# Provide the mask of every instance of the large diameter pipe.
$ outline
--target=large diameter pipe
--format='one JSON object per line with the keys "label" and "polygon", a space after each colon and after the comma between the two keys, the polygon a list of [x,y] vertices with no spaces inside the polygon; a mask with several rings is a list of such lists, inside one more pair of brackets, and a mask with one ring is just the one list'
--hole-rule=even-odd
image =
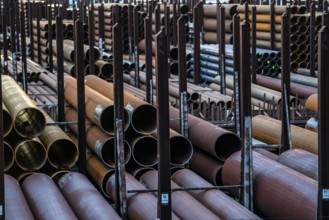
{"label": "large diameter pipe", "polygon": [[[128,193],[129,190],[144,190],[147,188],[131,175],[129,173],[125,173],[127,195],[128,215],[129,219],[135,220],[146,219],[157,219],[157,198],[150,193]],[[106,186],[106,190],[111,199],[115,202],[115,175],[112,175],[108,180]],[[172,219],[175,220],[180,219],[172,212]]]}
{"label": "large diameter pipe", "polygon": [[190,162],[190,166],[191,170],[192,170],[204,178],[212,184],[215,185],[222,185],[221,174],[223,163],[210,155],[203,152],[199,150],[194,151],[194,152]]}
{"label": "large diameter pipe", "polygon": [[46,121],[44,116],[40,110],[15,81],[10,76],[4,75],[2,79],[3,101],[10,113],[13,118],[14,127],[18,134],[24,137],[35,137],[41,134],[44,129],[46,125]]}
{"label": "large diameter pipe", "polygon": [[3,134],[5,138],[10,132],[13,127],[13,120],[7,108],[3,102],[2,103],[3,114],[2,116],[3,132],[4,130]]}
{"label": "large diameter pipe", "polygon": [[[184,219],[220,219],[212,212],[203,205],[189,194],[183,191],[175,191],[171,193],[172,205],[172,210],[179,218]],[[158,171],[149,171],[142,175],[140,179],[149,189],[156,189],[158,186]],[[171,181],[171,188],[179,188],[177,184]],[[155,193],[158,197],[157,193]]]}
{"label": "large diameter pipe", "polygon": [[[236,151],[240,149],[241,145],[241,141],[239,137],[233,133],[203,120],[192,115],[189,115],[189,123],[188,127],[189,131],[189,138],[192,143],[193,144],[206,151],[220,160],[224,160]],[[180,126],[179,120],[176,119],[179,118],[179,110],[174,108],[175,107],[170,107],[170,127],[177,132],[179,132]]]}
{"label": "large diameter pipe", "polygon": [[117,220],[121,219],[120,217],[89,180],[83,175],[79,173],[75,172],[71,172],[61,177],[57,183],[60,189],[66,200],[72,208],[75,213],[79,219],[84,220],[94,219],[101,220],[105,220],[110,219]]}
{"label": "large diameter pipe", "polygon": [[[94,125],[88,120],[86,120],[86,141],[88,146],[101,160],[106,166],[113,168],[115,167],[115,148],[114,137],[107,134],[102,131],[99,127]],[[65,112],[65,117],[66,121],[78,121],[78,114],[76,110],[72,108],[67,108]],[[124,141],[125,162],[127,163],[131,156],[131,149],[127,141]],[[77,135],[78,133],[78,124],[71,124],[67,126]]]}
{"label": "large diameter pipe", "polygon": [[[109,134],[114,135],[114,104],[112,100],[108,98],[91,88],[85,85],[85,93],[86,115],[88,119],[96,124],[104,131]],[[76,108],[77,108],[77,86],[76,79],[69,76],[65,76],[64,82],[65,88],[64,94],[66,101]],[[130,118],[129,114],[125,109],[124,122],[124,129],[126,130],[130,123]]]}
{"label": "large diameter pipe", "polygon": [[19,184],[15,178],[9,175],[5,174],[4,176],[5,202],[5,209],[6,219],[15,220],[20,220],[22,219],[27,220],[31,220],[35,219],[31,211],[22,191]]}
{"label": "large diameter pipe", "polygon": [[[258,115],[252,118],[252,137],[268,144],[281,144],[281,121],[272,118],[267,116],[262,115]],[[308,130],[291,124],[291,132],[292,148],[300,148],[315,154],[319,153],[318,152],[318,133],[314,132]]]}
{"label": "large diameter pipe", "polygon": [[[316,217],[317,207],[317,197],[318,189],[316,181],[302,174],[253,151],[253,172],[254,194],[254,203],[257,210],[267,218],[304,219],[313,219]],[[236,152],[229,158],[224,163],[222,174],[223,183],[226,185],[236,184],[240,184],[241,152]]]}
{"label": "large diameter pipe", "polygon": [[[88,45],[84,45],[84,60],[87,60],[85,61],[90,62],[89,59],[89,55],[90,51],[89,53],[90,47]],[[72,40],[64,40],[64,47],[66,47],[66,45],[70,46],[74,46],[74,41]],[[99,49],[93,48],[94,52],[95,60],[96,61],[99,59],[100,55],[99,51],[97,50]]]}
{"label": "large diameter pipe", "polygon": [[293,149],[284,152],[280,154],[276,161],[284,165],[305,175],[315,180],[318,180],[318,156],[307,151],[300,149]]}
{"label": "large diameter pipe", "polygon": [[[72,167],[76,162],[78,158],[78,151],[77,147],[74,143],[68,136],[59,126],[55,125],[48,125],[42,133],[40,134],[39,138],[40,140],[46,148],[47,152],[47,157],[50,164],[56,168],[60,169],[66,169]],[[52,119],[46,112],[42,111],[46,119],[46,122],[52,124],[56,123]]]}
{"label": "large diameter pipe", "polygon": [[[204,17],[207,17],[216,18],[217,12],[217,7],[219,7],[215,4],[203,4],[203,11]],[[232,18],[233,16],[236,12],[238,4],[223,4],[222,6],[226,7],[225,8],[225,18]]]}
{"label": "large diameter pipe", "polygon": [[[210,189],[208,190],[197,190],[187,191],[191,195],[219,217],[219,218],[228,220],[235,219],[243,219],[247,220],[252,219],[256,220],[260,219],[258,216],[247,209],[225,193],[219,190]],[[192,171],[188,169],[182,169],[175,172],[172,176],[172,180],[180,186],[189,188],[204,187],[212,187],[213,185],[208,182],[204,179]]]}
{"label": "large diameter pipe", "polygon": [[[140,99],[127,92],[124,92],[124,104],[132,113],[131,119],[131,123],[135,130],[141,133],[145,134],[149,134],[153,133],[156,129],[156,109],[155,107]],[[85,77],[85,84],[91,88],[97,91],[107,97],[113,100],[113,84],[99,78],[95,76],[89,75]]]}
{"label": "large diameter pipe", "polygon": [[305,104],[305,108],[314,112],[318,112],[318,94],[316,93],[317,94],[313,94],[307,98]]}
{"label": "large diameter pipe", "polygon": [[4,158],[4,170],[5,172],[9,170],[13,165],[15,161],[14,158],[14,151],[10,145],[6,142],[3,142],[4,152],[5,157]]}
{"label": "large diameter pipe", "polygon": [[78,219],[74,213],[56,185],[50,177],[45,174],[40,173],[36,173],[31,175],[25,179],[22,185],[22,189],[29,205],[36,219],[43,219],[56,220],[60,219],[65,220],[71,220]]}

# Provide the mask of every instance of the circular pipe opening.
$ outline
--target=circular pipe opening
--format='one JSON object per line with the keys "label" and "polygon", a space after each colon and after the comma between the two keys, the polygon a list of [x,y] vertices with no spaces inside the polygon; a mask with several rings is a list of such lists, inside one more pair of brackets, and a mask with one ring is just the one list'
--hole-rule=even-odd
{"label": "circular pipe opening", "polygon": [[[102,130],[111,135],[114,135],[114,128],[115,124],[114,119],[114,105],[110,105],[112,106],[106,106],[108,107],[104,108],[100,115],[100,123]],[[129,127],[130,121],[130,116],[127,110],[125,108],[124,113],[124,121],[123,126],[125,131]]]}
{"label": "circular pipe opening", "polygon": [[72,141],[65,139],[61,139],[53,142],[50,146],[48,150],[48,160],[50,164],[56,168],[65,168],[73,166],[76,162],[78,158],[78,151],[75,145]]}
{"label": "circular pipe opening", "polygon": [[143,134],[149,134],[153,133],[156,129],[157,124],[156,121],[156,109],[154,106],[147,104],[143,104],[136,108],[132,113],[131,123],[136,132]]}
{"label": "circular pipe opening", "polygon": [[107,63],[103,65],[102,66],[100,69],[100,74],[101,78],[106,79],[112,78],[113,74],[113,68],[112,64],[108,63]]}
{"label": "circular pipe opening", "polygon": [[175,136],[171,138],[170,139],[170,148],[171,160],[171,164],[175,166],[181,166],[187,163],[188,163],[192,156],[193,152],[193,148],[191,142],[183,136]]}
{"label": "circular pipe opening", "polygon": [[8,111],[5,111],[4,109],[3,114],[3,119],[2,117],[3,123],[3,127],[4,137],[8,135],[10,132],[13,126],[13,121],[11,116]]}
{"label": "circular pipe opening", "polygon": [[45,128],[46,124],[46,122],[45,118],[43,114],[39,109],[30,107],[20,110],[17,114],[14,121],[14,126],[17,133],[23,137],[35,137],[40,135]]}
{"label": "circular pipe opening", "polygon": [[215,144],[215,149],[216,155],[219,160],[223,160],[223,161],[227,158],[232,154],[237,151],[241,149],[241,141],[239,137],[232,133],[228,133],[221,135],[217,140]]}
{"label": "circular pipe opening", "polygon": [[153,166],[157,164],[157,141],[154,137],[148,136],[144,136],[139,138],[134,142],[132,153],[133,158],[138,165],[143,166]]}
{"label": "circular pipe opening", "polygon": [[[106,164],[108,166],[112,168],[116,167],[115,166],[115,142],[114,138],[110,138],[104,143],[101,151],[101,155],[102,159]],[[130,160],[131,156],[131,149],[129,143],[126,141],[124,141],[124,152],[125,164]]]}

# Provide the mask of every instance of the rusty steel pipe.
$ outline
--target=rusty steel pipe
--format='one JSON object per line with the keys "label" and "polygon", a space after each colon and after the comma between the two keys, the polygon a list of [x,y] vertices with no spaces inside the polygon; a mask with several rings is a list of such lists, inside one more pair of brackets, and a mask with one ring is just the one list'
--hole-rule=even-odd
{"label": "rusty steel pipe", "polygon": [[[22,185],[22,189],[28,203],[36,219],[46,219],[53,220],[57,219],[70,220],[78,219],[68,204],[58,188],[51,178],[48,175],[40,173],[34,173],[25,179]],[[50,203],[49,198],[52,198]]]}
{"label": "rusty steel pipe", "polygon": [[24,137],[35,137],[41,134],[41,132],[45,129],[46,121],[44,116],[41,111],[37,108],[35,104],[14,80],[14,79],[6,75],[2,77],[3,101],[10,113],[13,118],[13,123],[14,127],[18,134]]}
{"label": "rusty steel pipe", "polygon": [[[238,136],[233,133],[212,124],[196,117],[192,115],[189,115],[189,138],[191,142],[195,145],[221,160],[225,160],[229,156],[236,151],[240,149],[241,141]],[[180,127],[179,120],[173,120],[179,118],[179,110],[172,107],[170,107],[170,123],[170,127],[177,132],[180,132]]]}
{"label": "rusty steel pipe", "polygon": [[[267,218],[278,218],[301,219],[314,219],[317,211],[317,181],[314,180],[302,174],[253,151],[253,172],[254,194],[254,203],[257,210]],[[222,174],[223,183],[227,185],[240,183],[241,152],[236,152],[227,159],[224,164]]]}
{"label": "rusty steel pipe", "polygon": [[97,65],[100,70],[100,74],[98,75],[102,78],[107,80],[112,78],[113,74],[113,65],[111,63],[101,60],[97,60],[95,63],[96,67]]}
{"label": "rusty steel pipe", "polygon": [[[90,49],[88,45],[84,45],[84,61],[85,59],[88,63],[89,61],[89,51]],[[99,49],[93,48],[94,52],[95,60],[96,61],[100,58],[100,54],[98,50]],[[66,45],[73,46],[74,46],[74,41],[72,40],[64,40],[64,47],[66,47]]]}
{"label": "rusty steel pipe", "polygon": [[[157,219],[157,198],[153,194],[149,193],[127,193],[127,202],[128,208],[127,210],[129,219],[135,220],[146,219]],[[144,190],[147,188],[137,180],[131,175],[128,173],[125,174],[126,184],[126,191],[133,190]],[[112,175],[108,180],[106,187],[107,192],[111,199],[115,201],[115,175]],[[180,219],[172,212],[172,220],[176,220]]]}
{"label": "rusty steel pipe", "polygon": [[[171,191],[172,205],[172,210],[179,218],[184,219],[221,219],[203,205],[196,199],[186,192],[182,191]],[[142,175],[140,179],[149,189],[156,189],[158,186],[158,171],[149,171]],[[171,188],[180,188],[177,184],[171,181]],[[159,196],[156,192],[155,195]]]}
{"label": "rusty steel pipe", "polygon": [[[270,5],[257,5],[256,10],[257,8],[257,13],[262,14],[269,14],[270,12]],[[294,5],[290,7],[291,9],[291,14],[295,14],[299,13],[303,14],[304,12],[305,14],[306,8],[305,6],[298,6]],[[286,12],[287,8],[287,6],[282,6],[276,5],[275,8],[275,13],[278,14],[282,14]],[[236,9],[238,13],[239,12],[242,13],[246,10],[245,9],[244,5],[238,5]],[[249,11],[251,11],[252,5],[249,5]]]}
{"label": "rusty steel pipe", "polygon": [[5,154],[4,161],[4,170],[5,172],[9,170],[13,165],[15,161],[14,158],[14,151],[10,145],[6,142],[4,140],[3,144],[4,150],[4,156]]}
{"label": "rusty steel pipe", "polygon": [[[92,64],[87,64],[84,68],[84,74],[85,76],[89,74],[90,74],[90,65]],[[100,76],[100,70],[98,66],[96,64],[94,67],[95,71],[94,69],[94,75],[99,76]]]}
{"label": "rusty steel pipe", "polygon": [[[178,48],[174,46],[170,46],[170,52],[169,50],[170,58],[173,60],[177,61],[178,59]],[[145,39],[144,39],[140,41],[139,40],[138,47],[138,48],[144,51],[145,51],[146,46],[145,43]],[[156,47],[155,45],[155,41],[152,41],[152,53],[155,57],[155,51]]]}
{"label": "rusty steel pipe", "polygon": [[13,120],[7,108],[3,102],[2,101],[2,106],[3,112],[2,116],[3,132],[4,130],[3,134],[5,138],[8,134],[9,134],[13,127]]}
{"label": "rusty steel pipe", "polygon": [[[88,119],[96,124],[105,132],[111,135],[115,134],[114,133],[114,104],[112,100],[99,93],[93,89],[85,85],[85,93],[86,115]],[[64,94],[66,101],[72,105],[77,109],[77,86],[76,79],[69,76],[65,76],[64,83],[65,90]],[[130,123],[130,118],[129,114],[127,110],[125,111],[124,129],[127,129]]]}
{"label": "rusty steel pipe", "polygon": [[72,208],[75,213],[79,219],[84,220],[92,219],[103,220],[110,219],[117,220],[121,219],[120,217],[89,180],[83,175],[79,173],[75,172],[71,172],[61,177],[57,183],[66,200]]}
{"label": "rusty steel pipe", "polygon": [[[74,143],[60,127],[56,125],[48,125],[42,133],[40,134],[39,138],[45,147],[47,151],[47,158],[49,163],[56,168],[61,169],[59,168],[66,169],[72,167],[76,163],[78,159],[78,150]],[[54,124],[55,123],[51,117],[47,113],[42,110],[43,113],[46,119],[46,123]]]}
{"label": "rusty steel pipe", "polygon": [[[72,45],[65,44],[65,47],[64,54],[63,54],[65,59],[71,62],[74,62],[74,56],[75,52],[74,50],[74,46]],[[53,40],[53,53],[57,55],[57,53],[56,40]]]}
{"label": "rusty steel pipe", "polygon": [[[247,209],[225,193],[220,190],[212,189],[207,190],[192,190],[187,192],[191,195],[219,217],[219,218],[228,220],[233,219],[242,219],[246,220],[253,219],[260,219],[258,216]],[[188,169],[182,169],[175,172],[172,176],[172,180],[177,184],[182,187],[192,188],[201,187],[212,187],[213,185],[208,182],[204,179],[192,171]]]}
{"label": "rusty steel pipe", "polygon": [[[216,4],[203,4],[203,13],[204,17],[216,18],[217,13],[217,9]],[[225,18],[230,19],[231,19],[236,12],[238,4],[223,4],[223,5],[225,8]]]}
{"label": "rusty steel pipe", "polygon": [[15,178],[9,175],[5,174],[4,176],[5,196],[5,209],[6,219],[14,220],[18,220],[22,219],[27,220],[31,220],[35,219],[32,213],[26,200],[19,184]]}
{"label": "rusty steel pipe", "polygon": [[[70,169],[58,169],[54,167],[48,162],[46,162],[42,168],[38,170],[38,172],[46,174],[52,178],[53,180],[53,181],[57,182],[62,176],[71,171],[68,170]],[[75,145],[75,142],[74,143]]]}
{"label": "rusty steel pipe", "polygon": [[[86,141],[89,147],[102,161],[106,166],[113,168],[115,167],[115,157],[114,153],[115,153],[114,137],[104,133],[99,127],[95,126],[88,120],[86,120]],[[78,114],[76,110],[72,108],[66,108],[65,115],[66,121],[78,121]],[[131,150],[130,146],[126,140],[125,143],[125,162],[127,163],[131,156]],[[72,124],[67,126],[77,135],[78,133],[78,124]]]}
{"label": "rusty steel pipe", "polygon": [[134,160],[131,160],[127,163],[126,167],[126,171],[132,175],[138,180],[145,172],[152,170],[154,170],[154,168],[150,167],[144,167],[137,164]]}
{"label": "rusty steel pipe", "polygon": [[254,148],[253,147],[253,151],[254,151],[275,161],[277,160],[279,156],[277,154],[273,153],[268,150],[261,148],[256,148],[258,147]]}
{"label": "rusty steel pipe", "polygon": [[[209,44],[213,44],[217,43],[217,33],[215,32],[205,31],[204,34],[203,38],[205,42]],[[225,34],[225,43],[228,44],[232,44],[233,42],[233,35],[231,34]]]}
{"label": "rusty steel pipe", "polygon": [[[270,13],[266,14],[262,14],[258,13],[256,17],[256,22],[261,23],[270,23],[271,21]],[[275,23],[277,24],[281,24],[281,18],[283,18],[279,15],[276,15],[275,18]],[[245,14],[243,13],[239,13],[240,19],[241,21],[245,20]],[[249,20],[252,21],[252,15],[249,15]]]}
{"label": "rusty steel pipe", "polygon": [[294,150],[290,150],[286,151],[279,155],[276,161],[286,166],[315,180],[318,180],[318,159],[317,155],[301,149],[292,149]]}
{"label": "rusty steel pipe", "polygon": [[90,177],[95,183],[105,196],[109,197],[109,196],[106,192],[106,183],[109,177],[115,172],[114,169],[110,168],[106,166],[95,156],[90,156],[88,160],[87,161],[87,172]]}
{"label": "rusty steel pipe", "polygon": [[[65,72],[70,75],[73,76],[75,75],[75,67],[74,63],[66,61],[65,59],[63,62],[64,72]],[[56,69],[57,67],[57,57],[55,56],[53,56],[53,64]]]}
{"label": "rusty steel pipe", "polygon": [[192,170],[204,178],[212,184],[215,185],[222,185],[221,174],[222,167],[224,163],[220,161],[208,154],[199,150],[195,150],[192,157],[190,161],[190,169]]}
{"label": "rusty steel pipe", "polygon": [[317,94],[313,94],[309,96],[306,100],[305,104],[305,108],[314,112],[318,112],[318,94],[316,93]]}
{"label": "rusty steel pipe", "polygon": [[[203,22],[204,24],[204,30],[207,31],[211,31],[216,32],[217,30],[217,20],[215,19],[208,18],[204,18]],[[232,33],[233,29],[233,23],[231,19],[225,19],[225,32],[228,33]]]}
{"label": "rusty steel pipe", "polygon": [[[268,144],[280,144],[281,138],[281,121],[272,118],[267,116],[259,115],[252,118],[252,137]],[[300,148],[315,154],[317,154],[318,150],[318,133],[314,132],[308,130],[291,124],[291,132],[292,148]]]}
{"label": "rusty steel pipe", "polygon": [[[124,105],[132,112],[131,119],[131,123],[135,130],[141,133],[146,134],[150,134],[156,130],[156,108],[144,101],[130,94],[131,93],[124,92]],[[89,75],[85,77],[85,84],[90,87],[94,89],[100,93],[113,100],[113,84],[105,81],[95,76]]]}

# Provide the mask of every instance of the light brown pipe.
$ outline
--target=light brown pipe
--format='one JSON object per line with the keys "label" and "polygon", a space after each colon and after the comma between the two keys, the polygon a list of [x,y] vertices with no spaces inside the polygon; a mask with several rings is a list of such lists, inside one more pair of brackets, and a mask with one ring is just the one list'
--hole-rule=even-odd
{"label": "light brown pipe", "polygon": [[[47,157],[50,164],[56,168],[61,169],[67,169],[71,167],[75,164],[78,159],[78,149],[72,141],[67,135],[59,126],[55,125],[48,125],[45,129],[40,135],[39,137],[41,141],[46,148],[47,152]],[[46,119],[46,123],[55,123],[51,117],[47,113],[42,110],[43,114]]]}
{"label": "light brown pipe", "polygon": [[[131,117],[131,121],[132,125],[136,131],[146,134],[150,134],[156,130],[156,108],[144,101],[130,94],[131,93],[124,92],[124,104],[129,110],[133,112]],[[89,75],[85,77],[85,84],[91,88],[94,89],[100,93],[113,100],[113,84],[105,81],[95,76]]]}
{"label": "light brown pipe", "polygon": [[195,150],[192,157],[190,161],[190,166],[191,170],[192,170],[204,178],[211,183],[215,185],[222,185],[221,174],[222,167],[224,163],[220,161],[208,154],[199,150]]}
{"label": "light brown pipe", "polygon": [[32,213],[26,200],[19,184],[15,178],[9,175],[5,174],[4,176],[4,180],[5,206],[5,210],[6,219],[17,220],[22,219],[27,220],[31,220],[35,219]]}
{"label": "light brown pipe", "polygon": [[133,160],[129,160],[129,161],[126,166],[126,171],[132,175],[138,180],[145,172],[152,170],[154,170],[154,168],[150,167],[144,167],[139,165]]}
{"label": "light brown pipe", "polygon": [[314,112],[318,112],[318,94],[314,94],[310,96],[306,99],[305,106],[305,108],[309,110]]}
{"label": "light brown pipe", "polygon": [[[149,193],[127,193],[127,208],[128,206],[127,212],[129,219],[135,220],[146,219],[157,219],[157,198],[153,194]],[[125,176],[126,184],[126,191],[133,190],[144,190],[147,188],[142,184],[130,174],[126,172]],[[106,186],[106,190],[111,199],[115,202],[115,175],[112,175],[108,180]],[[176,220],[180,219],[172,212],[172,220]]]}
{"label": "light brown pipe", "polygon": [[[252,137],[268,144],[281,144],[281,121],[272,118],[267,116],[262,115],[258,115],[252,118]],[[314,132],[308,130],[291,124],[291,132],[292,148],[300,148],[315,154],[319,153],[318,152],[318,134]]]}
{"label": "light brown pipe", "polygon": [[[88,63],[89,61],[89,53],[90,47],[88,45],[84,45],[84,58]],[[100,55],[99,51],[97,50],[99,49],[94,48],[94,58],[96,62],[99,59]],[[66,47],[66,45],[73,46],[74,46],[74,41],[70,40],[64,40],[64,47]]]}
{"label": "light brown pipe", "polygon": [[99,66],[98,67],[100,70],[100,77],[104,79],[109,79],[113,77],[113,67],[111,63],[101,60],[99,60],[95,62],[95,66]]}
{"label": "light brown pipe", "polygon": [[[210,31],[217,32],[217,20],[215,19],[208,18],[204,18],[203,22],[204,26],[204,30],[206,31]],[[225,19],[225,32],[228,33],[232,33],[232,31],[233,23],[231,19]]]}
{"label": "light brown pipe", "polygon": [[9,112],[9,111],[5,105],[3,101],[2,104],[3,113],[2,117],[3,131],[4,138],[5,137],[9,134],[13,127],[13,120]]}
{"label": "light brown pipe", "polygon": [[[172,210],[179,218],[184,219],[221,219],[212,212],[196,199],[191,196],[191,195],[184,191],[172,191],[171,194]],[[142,175],[140,180],[150,189],[158,189],[158,171],[149,171]],[[172,181],[171,181],[171,189],[178,188],[180,187]],[[157,196],[160,196],[155,192],[154,194]]]}
{"label": "light brown pipe", "polygon": [[[96,76],[100,76],[101,73],[99,72],[101,71],[99,67],[96,65],[94,65],[95,74]],[[84,74],[86,75],[89,75],[90,73],[90,64],[86,65],[86,66],[84,70]]]}
{"label": "light brown pipe", "polygon": [[[88,120],[86,122],[86,140],[89,147],[102,161],[106,166],[113,168],[115,167],[115,146],[114,137],[104,133],[100,128],[94,125]],[[76,110],[72,108],[67,108],[65,112],[65,117],[66,121],[78,121],[78,115]],[[125,153],[125,162],[127,163],[131,156],[131,149],[127,141],[125,141],[124,151]],[[77,135],[78,133],[78,124],[73,124],[68,127]]]}
{"label": "light brown pipe", "polygon": [[103,220],[110,219],[117,220],[121,219],[120,217],[94,186],[87,178],[87,177],[79,173],[75,172],[70,172],[61,177],[57,183],[60,189],[66,200],[76,214],[79,219],[84,220],[95,219],[99,220]]}
{"label": "light brown pipe", "polygon": [[[215,4],[203,4],[203,11],[204,17],[207,17],[216,18],[217,14],[217,5]],[[236,12],[238,4],[223,4],[221,5],[225,7],[225,18],[232,18],[233,16],[237,11]]]}
{"label": "light brown pipe", "polygon": [[[40,38],[48,39],[48,33],[49,35],[48,30],[44,31],[46,30],[40,30]],[[33,29],[33,35],[37,37],[37,29]]]}
{"label": "light brown pipe", "polygon": [[270,151],[263,148],[253,148],[253,152],[254,151],[275,161],[278,159],[278,155]]}
{"label": "light brown pipe", "polygon": [[[270,5],[257,5],[256,8],[257,13],[262,14],[269,14],[271,9],[270,10]],[[291,6],[291,14],[295,14],[299,12],[305,12],[306,8],[305,6]],[[286,10],[287,6],[280,6],[276,5],[275,8],[275,13],[278,14],[282,14],[286,12]],[[237,12],[243,13],[245,10],[245,6],[243,5],[238,5],[237,9],[236,7]],[[251,5],[249,5],[249,9],[250,13],[253,6]]]}
{"label": "light brown pipe", "polygon": [[[64,220],[71,220],[78,219],[53,181],[48,175],[40,173],[36,173],[31,175],[25,179],[22,185],[22,189],[28,202],[31,209],[36,219],[45,219],[54,220],[60,218]],[[48,199],[51,198],[51,201]]]}
{"label": "light brown pipe", "polygon": [[[260,14],[260,13],[256,15],[256,22],[263,23],[270,23],[271,21],[271,19],[270,14]],[[275,23],[277,24],[281,24],[281,22],[282,16],[280,15],[275,15]],[[246,20],[245,19],[245,14],[243,13],[239,13],[240,21]],[[249,21],[252,21],[252,16],[253,15],[249,14]]]}
{"label": "light brown pipe", "polygon": [[[114,135],[114,104],[112,100],[108,98],[91,88],[85,85],[85,93],[86,115],[90,121],[96,124],[104,131],[109,134]],[[77,108],[77,83],[75,78],[69,76],[65,76],[64,85],[65,83],[65,89],[64,94],[66,101],[76,108]],[[130,118],[128,112],[124,109],[124,129],[127,129],[130,123]]]}
{"label": "light brown pipe", "polygon": [[[205,43],[212,44],[216,44],[217,42],[217,34],[218,33],[214,32],[205,31],[204,34],[204,38],[203,36]],[[233,35],[231,34],[225,34],[225,43],[228,44],[232,44],[233,42]]]}
{"label": "light brown pipe", "polygon": [[[318,182],[275,161],[259,154],[257,152],[253,152],[253,178],[254,200],[254,207],[266,218],[283,218],[296,219],[300,218],[309,219],[313,219],[316,217],[317,207]],[[225,161],[222,172],[222,177],[224,185],[240,184],[241,170],[241,152],[237,152]]]}
{"label": "light brown pipe", "polygon": [[45,128],[46,124],[46,120],[41,111],[37,108],[35,104],[27,95],[15,81],[9,76],[3,75],[2,79],[3,101],[14,120],[13,124],[15,129],[17,133],[24,137],[35,137],[41,134],[41,133]]}
{"label": "light brown pipe", "polygon": [[[192,143],[193,144],[202,149],[221,160],[224,160],[234,152],[240,149],[241,145],[241,142],[238,136],[233,133],[212,124],[196,117],[190,114],[188,119],[189,123],[189,138]],[[179,120],[170,120],[170,127],[177,132],[181,131],[180,130],[180,124]],[[175,119],[179,118],[179,110],[172,107],[170,107],[170,119]]]}
{"label": "light brown pipe", "polygon": [[[258,216],[247,209],[231,197],[226,194],[220,190],[212,189],[207,190],[196,190],[186,191],[191,195],[219,217],[219,218],[228,220],[233,219],[242,219],[246,220],[253,219],[260,219]],[[172,180],[177,184],[182,187],[192,188],[199,187],[212,187],[213,185],[208,182],[204,179],[192,171],[188,169],[182,169],[175,172],[172,176]]]}
{"label": "light brown pipe", "polygon": [[[170,52],[169,50],[170,57],[171,59],[176,61],[177,59],[178,61],[178,48],[174,46],[170,46]],[[145,43],[145,39],[144,39],[140,41],[139,40],[138,47],[138,48],[144,51],[145,51],[146,46]],[[152,54],[155,55],[156,46],[155,45],[155,41],[152,41]]]}
{"label": "light brown pipe", "polygon": [[[67,60],[71,62],[74,62],[74,56],[75,52],[74,50],[74,46],[66,44],[65,43],[64,58]],[[57,54],[56,40],[53,40],[53,53],[56,54]]]}
{"label": "light brown pipe", "polygon": [[[70,75],[73,76],[75,75],[75,67],[74,63],[66,61],[65,59],[63,62],[64,72],[65,72]],[[57,57],[55,56],[53,56],[53,63],[54,67],[58,68],[57,67]]]}
{"label": "light brown pipe", "polygon": [[292,149],[294,150],[290,150],[286,151],[279,155],[278,159],[276,161],[284,165],[305,175],[315,180],[318,180],[318,156],[314,154],[304,150],[300,149]]}

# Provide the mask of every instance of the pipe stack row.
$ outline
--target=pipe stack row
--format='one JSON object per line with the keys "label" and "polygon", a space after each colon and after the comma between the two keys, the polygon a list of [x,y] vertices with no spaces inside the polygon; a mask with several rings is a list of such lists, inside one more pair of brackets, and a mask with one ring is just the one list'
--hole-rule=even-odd
{"label": "pipe stack row", "polygon": [[34,173],[29,176],[23,181],[21,185],[12,176],[5,174],[4,178],[5,184],[5,210],[7,219],[24,219],[28,220],[39,219],[57,219],[59,218],[64,220],[87,219],[97,219],[101,220],[110,219],[121,219],[120,217],[111,206],[99,192],[92,183],[88,180],[86,176],[76,172],[69,172],[61,177],[59,180],[54,180],[49,176],[43,173]]}
{"label": "pipe stack row", "polygon": [[[63,24],[65,28],[63,30],[64,39],[73,40],[74,40],[74,32],[73,27],[74,29],[74,22],[73,20],[69,20],[65,19],[64,21],[63,19]],[[88,25],[84,23],[83,25],[84,35],[83,34],[84,43],[87,44],[89,43],[89,36],[88,29]]]}
{"label": "pipe stack row", "polygon": [[[13,79],[9,76],[4,75],[2,79],[3,99],[4,105],[12,119],[11,121],[12,125],[4,125],[5,128],[10,127],[11,129],[6,133],[5,140],[7,148],[5,157],[9,165],[6,169],[7,173],[20,180],[24,178],[28,173],[40,171],[48,173],[55,176],[59,171],[68,170],[74,165],[78,157],[78,151],[75,145],[62,129],[55,125],[53,119],[44,111],[36,105]],[[10,121],[6,115],[7,120],[3,121],[9,123]]]}
{"label": "pipe stack row", "polygon": [[[203,13],[204,17],[203,22],[203,31],[204,29],[203,38],[203,42],[206,44],[216,44],[217,42],[217,10],[218,6],[215,4],[206,4],[204,5],[203,6]],[[236,9],[238,5],[228,4],[223,4],[221,5],[225,7],[225,43],[228,44],[232,44],[233,42],[233,15],[237,12]]]}
{"label": "pipe stack row", "polygon": [[[129,50],[129,46],[128,15],[128,7],[132,7],[132,9],[139,6],[134,6],[126,4],[121,4],[105,3],[104,6],[104,47],[107,52],[113,53],[112,48],[112,29],[113,25],[115,25],[112,21],[112,10],[113,6],[119,6],[120,10],[120,15],[119,22],[122,28],[122,32],[123,52],[128,54]],[[102,5],[98,3],[94,5],[95,35],[95,45],[99,47],[99,14],[98,8]],[[146,14],[139,11],[138,15],[139,23],[138,21],[139,29],[139,39],[143,38],[144,31],[143,20]]]}

